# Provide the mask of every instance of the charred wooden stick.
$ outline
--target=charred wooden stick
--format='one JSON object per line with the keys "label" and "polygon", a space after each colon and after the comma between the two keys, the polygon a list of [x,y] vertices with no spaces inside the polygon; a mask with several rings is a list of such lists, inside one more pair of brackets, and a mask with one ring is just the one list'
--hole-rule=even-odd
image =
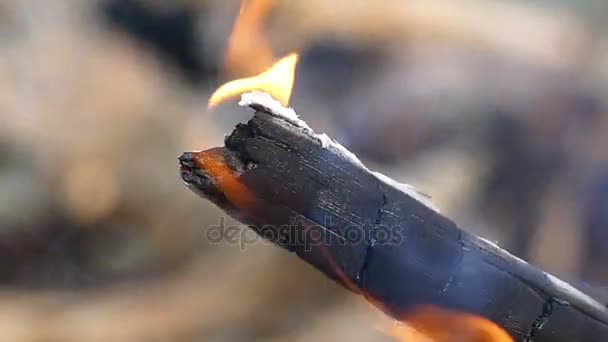
{"label": "charred wooden stick", "polygon": [[393,317],[399,318],[418,306],[430,304],[483,316],[497,323],[519,341],[608,341],[608,310],[601,304],[571,286],[512,255],[492,243],[464,231],[434,209],[410,187],[399,184],[380,174],[371,172],[352,154],[326,136],[316,134],[289,109],[284,108],[262,94],[246,94],[241,102],[257,110],[253,118],[245,124],[239,124],[225,142],[225,147],[199,152],[187,152],[180,157],[182,178],[191,189],[251,226],[257,233],[290,251],[353,291],[363,294]]}

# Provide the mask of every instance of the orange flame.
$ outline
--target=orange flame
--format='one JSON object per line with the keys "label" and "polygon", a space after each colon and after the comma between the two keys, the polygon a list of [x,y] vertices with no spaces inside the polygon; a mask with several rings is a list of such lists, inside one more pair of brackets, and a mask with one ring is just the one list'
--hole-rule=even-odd
{"label": "orange flame", "polygon": [[262,91],[269,94],[283,105],[287,106],[290,98],[293,86],[295,74],[295,69],[298,59],[298,54],[290,54],[277,62],[268,70],[256,76],[234,80],[223,85],[214,92],[210,98],[208,103],[210,108],[214,107],[228,99],[232,98],[246,92],[254,90]]}
{"label": "orange flame", "polygon": [[405,342],[452,342],[456,341],[463,342],[514,342],[510,335],[496,324],[482,317],[464,313],[453,311],[432,306],[427,306],[419,309],[402,321],[405,324],[397,324],[385,330],[387,334],[395,338],[395,340]]}
{"label": "orange flame", "polygon": [[262,25],[272,6],[272,0],[244,0],[238,17],[233,28],[226,53],[225,70],[229,75],[257,75],[238,79],[227,83],[218,88],[211,96],[208,103],[210,109],[227,100],[249,91],[255,90],[265,92],[269,94],[284,106],[288,105],[294,83],[295,73],[295,68],[299,58],[297,54],[293,53],[272,64],[273,56],[270,46],[262,33]]}

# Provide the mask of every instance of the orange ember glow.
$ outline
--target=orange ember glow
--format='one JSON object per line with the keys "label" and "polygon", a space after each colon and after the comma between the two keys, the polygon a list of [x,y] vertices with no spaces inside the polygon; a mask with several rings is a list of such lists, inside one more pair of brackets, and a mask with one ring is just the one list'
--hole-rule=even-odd
{"label": "orange ember glow", "polygon": [[493,322],[478,316],[453,311],[431,306],[427,306],[417,310],[402,321],[405,323],[392,326],[386,330],[387,334],[393,337],[398,341],[407,342],[514,342],[510,335]]}
{"label": "orange ember glow", "polygon": [[233,28],[226,53],[225,72],[232,77],[246,77],[228,82],[217,89],[211,96],[208,103],[210,109],[229,99],[236,97],[246,92],[255,90],[265,92],[285,106],[288,105],[294,82],[296,65],[298,61],[298,55],[293,53],[280,59],[273,64],[273,54],[269,44],[262,33],[262,26],[272,7],[272,0],[244,0],[238,17]]}
{"label": "orange ember glow", "polygon": [[254,206],[255,200],[254,196],[247,187],[238,180],[238,177],[235,173],[226,163],[222,151],[218,149],[194,153],[194,159],[198,167],[206,172],[207,175],[214,181],[215,185],[226,197],[231,204],[240,209],[249,212]]}

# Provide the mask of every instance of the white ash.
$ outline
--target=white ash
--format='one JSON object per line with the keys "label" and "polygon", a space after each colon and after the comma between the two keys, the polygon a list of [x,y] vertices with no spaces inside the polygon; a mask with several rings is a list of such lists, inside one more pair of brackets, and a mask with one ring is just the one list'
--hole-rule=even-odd
{"label": "white ash", "polygon": [[401,183],[377,171],[370,172],[371,173],[386,184],[390,185],[400,190],[416,200],[421,203],[432,209],[438,213],[440,212],[438,208],[432,203],[429,196],[419,191],[413,186],[405,183]]}
{"label": "white ash", "polygon": [[410,185],[398,182],[391,178],[379,172],[369,170],[359,159],[357,156],[339,143],[325,134],[317,134],[302,120],[292,108],[286,108],[267,93],[257,91],[243,94],[239,103],[242,106],[247,106],[257,110],[260,107],[270,114],[284,119],[288,122],[306,130],[307,134],[319,141],[322,147],[333,152],[375,176],[379,180],[388,185],[396,188],[435,211],[439,212],[438,208],[431,202],[429,196],[420,192]]}
{"label": "white ash", "polygon": [[581,291],[575,288],[571,285],[560,279],[550,274],[545,272],[545,275],[548,279],[556,288],[560,288],[571,294],[574,297],[578,298],[582,301],[588,306],[593,307],[599,311],[604,311],[607,309],[597,301]]}
{"label": "white ash", "polygon": [[[571,285],[547,272],[543,272],[543,274],[547,279],[550,285],[556,289],[560,289],[570,294],[573,298],[577,298],[588,306],[603,312],[605,309],[602,304],[590,296],[575,288]],[[503,249],[495,243],[484,238],[480,237],[475,237],[496,250],[498,255],[503,254],[508,255],[511,259],[523,264],[528,265],[529,263]],[[554,299],[566,305],[571,305],[559,297]]]}
{"label": "white ash", "polygon": [[255,91],[243,94],[242,95],[238,105],[245,107],[250,107],[254,109],[258,109],[255,107],[261,107],[269,114],[282,118],[290,123],[302,128],[305,128],[311,130],[309,126],[304,121],[300,119],[296,112],[291,108],[284,107],[283,105],[273,98],[267,93]]}
{"label": "white ash", "polygon": [[325,133],[321,134],[317,134],[312,131],[312,137],[316,139],[320,142],[322,147],[331,151],[341,156],[345,159],[362,168],[367,171],[370,170],[359,160],[357,156],[335,140],[331,138]]}

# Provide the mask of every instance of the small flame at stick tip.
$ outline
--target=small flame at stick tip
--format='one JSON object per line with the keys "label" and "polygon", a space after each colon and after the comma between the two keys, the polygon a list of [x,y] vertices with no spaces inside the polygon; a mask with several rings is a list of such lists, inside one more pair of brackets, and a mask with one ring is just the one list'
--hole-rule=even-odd
{"label": "small flame at stick tip", "polygon": [[211,96],[208,103],[209,108],[213,108],[229,99],[237,97],[249,91],[259,91],[267,93],[286,107],[290,99],[295,77],[295,68],[299,58],[298,54],[292,53],[276,62],[270,69],[255,76],[231,81],[219,87]]}
{"label": "small flame at stick tip", "polygon": [[269,44],[262,32],[263,25],[274,4],[274,0],[243,0],[239,14],[233,28],[229,41],[224,68],[224,72],[232,76],[244,77],[224,84],[217,89],[211,96],[208,103],[209,109],[213,108],[229,99],[236,97],[246,92],[258,91],[267,93],[284,106],[288,106],[295,78],[295,68],[299,58],[298,54],[292,53],[280,59],[273,64],[273,54]]}

